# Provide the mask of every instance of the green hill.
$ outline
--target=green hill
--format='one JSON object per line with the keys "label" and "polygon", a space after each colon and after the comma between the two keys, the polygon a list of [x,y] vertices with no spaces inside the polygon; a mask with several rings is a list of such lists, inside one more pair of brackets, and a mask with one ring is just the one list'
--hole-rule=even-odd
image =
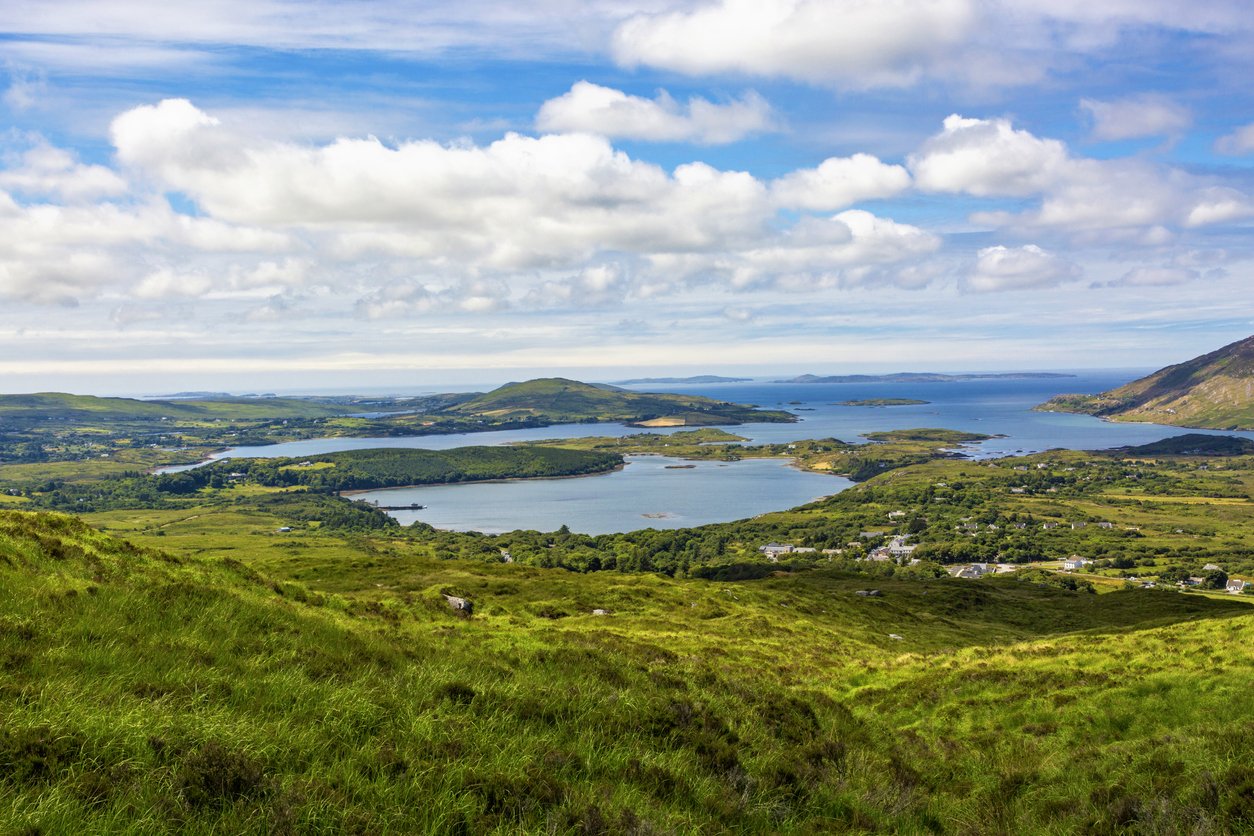
{"label": "green hill", "polygon": [[1040,410],[1083,413],[1120,421],[1141,421],[1178,426],[1238,430],[1254,429],[1254,335],[1186,362],[1170,366],[1118,388],[1095,395],[1060,395],[1039,406]]}
{"label": "green hill", "polygon": [[[0,832],[302,833],[1039,832],[1243,832],[1254,826],[1250,670],[1254,615],[1247,604],[1141,590],[1090,596],[1011,580],[979,582],[877,580],[878,597],[855,595],[868,578],[821,571],[732,583],[554,570],[374,550],[365,540],[341,559],[372,567],[370,581],[336,592],[260,575],[242,559],[209,559],[136,548],[63,515],[0,513]],[[450,609],[445,594],[472,600],[472,613]]]}
{"label": "green hill", "polygon": [[0,395],[0,421],[10,426],[39,422],[84,422],[186,420],[234,420],[304,418],[335,416],[360,411],[360,407],[295,398],[218,398],[203,400],[178,400],[168,401],[77,395],[62,393],[36,393],[13,395]]}
{"label": "green hill", "polygon": [[563,378],[543,378],[520,383],[510,383],[450,408],[450,413],[488,417],[494,419],[537,419],[553,423],[614,421],[657,426],[698,426],[760,422],[792,422],[796,417],[781,411],[758,410],[750,406],[719,401],[701,396],[631,392],[607,385],[593,385]]}

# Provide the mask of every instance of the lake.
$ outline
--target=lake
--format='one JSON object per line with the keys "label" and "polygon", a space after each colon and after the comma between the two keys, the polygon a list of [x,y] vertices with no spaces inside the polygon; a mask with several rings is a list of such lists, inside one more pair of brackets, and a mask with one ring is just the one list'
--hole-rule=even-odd
{"label": "lake", "polygon": [[467,530],[496,533],[518,529],[555,530],[564,525],[578,533],[599,534],[645,528],[672,529],[740,519],[800,505],[845,489],[853,483],[841,477],[800,471],[781,460],[753,459],[734,462],[689,462],[662,456],[628,456],[625,469],[606,474],[563,479],[505,481],[390,489],[358,493],[352,498],[384,505],[422,504],[425,509],[389,511],[402,525],[418,520],[440,529]]}
{"label": "lake", "polygon": [[[763,382],[691,385],[638,385],[624,388],[640,391],[680,392],[792,411],[801,420],[793,424],[755,424],[726,428],[756,443],[782,443],[811,438],[834,438],[858,443],[867,432],[922,427],[935,427],[1004,436],[962,448],[974,458],[1000,457],[1055,448],[1100,449],[1147,443],[1187,432],[1207,432],[1254,438],[1253,432],[1189,430],[1159,425],[1104,422],[1090,416],[1034,412],[1031,408],[1059,393],[1094,393],[1113,388],[1139,376],[1137,371],[1101,373],[1086,372],[1070,378],[977,380],[934,383],[792,384]],[[420,512],[392,512],[403,523],[417,518],[443,529],[492,531],[526,528],[553,530],[566,523],[574,532],[601,533],[647,528],[675,528],[736,519],[788,508],[843,489],[849,483],[838,477],[803,472],[778,461],[704,462],[691,469],[667,469],[660,457],[633,457],[630,465],[618,473],[574,479],[464,484],[388,491],[384,505],[419,503],[430,507]],[[460,446],[504,444],[522,440],[625,435],[646,431],[619,424],[570,424],[534,429],[398,438],[329,438],[229,450],[214,457],[297,457],[347,450],[377,448],[447,449]],[[837,406],[839,401],[905,397],[929,402],[921,405],[882,407]],[[648,429],[652,433],[673,433],[684,428]]]}

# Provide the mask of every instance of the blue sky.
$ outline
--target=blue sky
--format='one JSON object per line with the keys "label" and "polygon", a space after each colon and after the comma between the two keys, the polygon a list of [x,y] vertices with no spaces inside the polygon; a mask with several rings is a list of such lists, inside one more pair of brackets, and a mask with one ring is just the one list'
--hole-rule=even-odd
{"label": "blue sky", "polygon": [[711,2],[301,2],[261,0],[196,3],[7,2],[0,10],[0,391],[130,392],[427,386],[555,373],[594,379],[658,372],[785,373],[859,371],[1155,367],[1209,350],[1254,332],[1254,293],[1249,292],[1254,191],[1254,24],[1245,2],[1152,0],[715,0]]}

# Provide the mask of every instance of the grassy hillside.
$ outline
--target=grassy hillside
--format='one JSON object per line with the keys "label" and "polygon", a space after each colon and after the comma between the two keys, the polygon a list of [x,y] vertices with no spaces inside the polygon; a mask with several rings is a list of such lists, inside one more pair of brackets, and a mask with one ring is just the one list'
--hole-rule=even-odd
{"label": "grassy hillside", "polygon": [[[722,832],[1238,832],[1254,825],[1254,732],[1239,720],[1254,712],[1248,681],[1254,614],[1246,604],[1142,591],[1086,596],[1019,583],[881,582],[879,598],[854,595],[866,580],[824,571],[732,584],[642,576],[596,575],[400,555],[382,562],[391,583],[364,582],[336,592],[261,576],[243,560],[176,558],[111,539],[68,517],[0,512],[0,826],[4,832],[496,832],[611,833]],[[475,602],[469,617],[446,606],[446,592]]]}
{"label": "grassy hillside", "polygon": [[61,393],[39,393],[24,395],[0,395],[0,421],[14,426],[36,421],[91,421],[106,422],[111,421],[197,419],[245,420],[326,417],[361,411],[360,407],[294,398],[217,398],[210,400],[184,400],[168,401],[86,396]]}
{"label": "grassy hillside", "polygon": [[502,419],[538,418],[550,422],[603,421],[622,421],[632,423],[654,422],[669,426],[699,426],[756,422],[789,422],[797,419],[787,412],[763,410],[692,395],[636,393],[609,386],[598,386],[561,378],[546,378],[506,385],[453,407],[449,412]]}
{"label": "grassy hillside", "polygon": [[1079,412],[1121,421],[1144,421],[1179,426],[1224,429],[1254,429],[1254,335],[1187,362],[1167,367],[1119,388],[1095,395],[1060,395],[1038,408],[1052,411]]}

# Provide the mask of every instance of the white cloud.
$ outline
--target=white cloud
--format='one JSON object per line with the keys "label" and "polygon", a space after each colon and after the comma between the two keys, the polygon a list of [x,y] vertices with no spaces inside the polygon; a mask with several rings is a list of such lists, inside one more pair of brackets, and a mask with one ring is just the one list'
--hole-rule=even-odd
{"label": "white cloud", "polygon": [[524,301],[525,306],[536,308],[603,307],[621,303],[631,290],[628,273],[622,264],[599,264],[590,266],[571,277],[546,281],[528,291]]}
{"label": "white cloud", "polygon": [[1017,248],[1009,248],[1000,245],[981,249],[978,253],[974,270],[963,282],[964,289],[975,292],[994,292],[1031,289],[1054,286],[1066,280],[1077,278],[1081,272],[1076,265],[1050,253],[1035,245],[1027,245]]}
{"label": "white cloud", "polygon": [[925,142],[919,151],[908,159],[917,186],[924,191],[962,192],[981,197],[1041,197],[1040,206],[1024,212],[984,211],[972,214],[974,223],[1031,228],[1050,227],[1087,235],[1101,234],[1146,243],[1162,243],[1171,236],[1171,228],[1193,228],[1245,218],[1254,213],[1250,197],[1235,189],[1214,185],[1212,181],[1172,168],[1134,159],[1102,160],[1072,157],[1062,141],[1039,138],[1027,131],[1015,129],[1006,119],[970,119],[955,115],[945,118],[943,130]]}
{"label": "white cloud", "polygon": [[1179,285],[1196,280],[1201,275],[1198,271],[1178,266],[1141,266],[1128,271],[1111,285],[1138,287],[1159,287]]}
{"label": "white cloud", "polygon": [[18,165],[0,170],[0,188],[34,197],[53,197],[76,202],[102,197],[120,195],[127,190],[127,183],[113,171],[101,165],[86,165],[79,163],[71,153],[52,146],[40,138],[36,138],[34,144],[21,154]]}
{"label": "white cloud", "polygon": [[799,170],[771,182],[771,193],[776,202],[783,207],[819,211],[830,211],[846,207],[864,200],[890,197],[907,189],[911,181],[910,175],[903,166],[886,164],[871,155],[859,153],[849,157],[827,159],[816,168]]}
{"label": "white cloud", "polygon": [[132,292],[136,298],[148,300],[184,297],[199,297],[208,292],[213,285],[212,280],[204,274],[192,273],[178,273],[167,268],[163,268],[147,275],[135,286]]}
{"label": "white cloud", "polygon": [[909,85],[927,80],[951,80],[975,88],[1016,85],[1038,81],[1056,68],[1074,69],[1076,58],[1100,57],[1149,29],[1211,36],[1214,50],[1230,45],[1239,54],[1251,26],[1248,6],[1240,0],[1210,0],[1185,6],[1170,0],[1062,0],[1047,3],[1031,0],[716,0],[684,3],[664,11],[633,15],[616,30],[611,43],[616,60],[627,66],[644,65],[696,75],[733,73],[789,78],[821,86],[856,88]]}
{"label": "white cloud", "polygon": [[891,2],[867,2],[863,0],[721,0],[693,9],[637,16],[625,22],[613,35],[615,57],[626,66],[647,65],[696,75],[734,72],[765,76],[781,76],[822,85],[863,87],[906,84],[916,80],[929,60],[963,43],[977,19],[974,0],[895,0]]}
{"label": "white cloud", "polygon": [[478,279],[444,287],[436,287],[412,280],[393,282],[358,300],[355,311],[359,317],[374,320],[407,318],[432,313],[453,313],[484,314],[509,308],[509,287],[500,279]]}
{"label": "white cloud", "polygon": [[699,97],[691,97],[683,106],[662,90],[654,100],[633,96],[615,89],[581,81],[574,84],[569,92],[544,102],[537,116],[536,125],[543,132],[586,132],[604,136],[655,141],[693,141],[703,144],[721,144],[734,142],[748,135],[773,130],[773,119],[770,105],[755,92],[748,92],[739,99],[721,105]]}
{"label": "white cloud", "polygon": [[1216,150],[1222,153],[1233,155],[1240,155],[1254,153],[1254,122],[1240,127],[1222,137],[1216,142]]}
{"label": "white cloud", "polygon": [[942,131],[927,140],[918,152],[909,158],[909,165],[919,188],[925,191],[944,192],[965,192],[978,196],[1023,196],[1039,193],[1057,181],[1069,161],[1065,145],[1057,140],[1039,138],[1026,131],[1014,129],[1008,119],[972,119],[953,114],[944,120]]}
{"label": "white cloud", "polygon": [[1180,134],[1192,124],[1192,117],[1188,109],[1161,95],[1145,94],[1112,101],[1082,99],[1080,105],[1093,121],[1091,136],[1097,140],[1119,140],[1155,136],[1170,136]]}

